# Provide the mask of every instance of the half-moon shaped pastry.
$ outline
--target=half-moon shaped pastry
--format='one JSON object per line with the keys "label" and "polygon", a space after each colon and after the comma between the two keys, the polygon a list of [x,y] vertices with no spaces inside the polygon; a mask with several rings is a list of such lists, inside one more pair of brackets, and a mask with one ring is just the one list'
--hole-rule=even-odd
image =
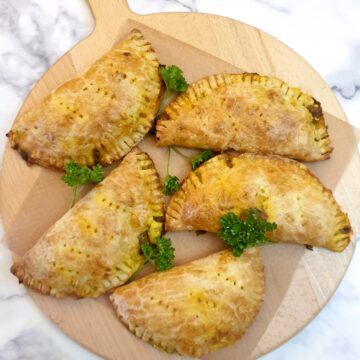
{"label": "half-moon shaped pastry", "polygon": [[303,93],[298,89],[290,87],[279,79],[248,73],[241,74],[222,74],[210,76],[195,83],[168,105],[157,124],[157,133],[158,145],[180,145],[186,147],[217,150],[222,151],[230,149],[245,152],[277,154],[305,161],[315,161],[329,158],[331,150],[329,138],[320,103],[310,96]]}
{"label": "half-moon shaped pastry", "polygon": [[124,284],[146,261],[141,254],[139,237],[146,232],[152,241],[162,233],[163,199],[159,177],[149,156],[136,148],[124,158],[116,169],[82,199],[46,232],[32,248],[18,261],[12,266],[11,271],[26,285],[44,294],[48,294],[58,297],[72,296],[81,297],[94,297],[102,294],[109,289]]}
{"label": "half-moon shaped pastry", "polygon": [[249,248],[239,257],[234,257],[229,250],[223,251],[161,273],[154,273],[124,286],[117,288],[110,297],[118,316],[136,336],[149,343],[168,352],[176,352],[182,355],[198,357],[232,344],[244,334],[260,310],[264,294],[264,277],[262,259],[258,248]]}
{"label": "half-moon shaped pastry", "polygon": [[166,229],[170,231],[193,230],[201,230],[215,233],[219,231],[219,220],[226,212],[233,212],[240,215],[248,208],[259,208],[269,221],[277,223],[277,229],[268,235],[274,241],[289,242],[323,247],[336,251],[342,251],[346,247],[350,240],[351,227],[347,216],[336,202],[330,190],[326,189],[314,175],[304,165],[293,160],[271,155],[239,154],[234,152],[216,156],[205,163],[187,178],[178,192],[174,194],[170,201],[166,215]]}
{"label": "half-moon shaped pastry", "polygon": [[131,150],[145,135],[151,127],[157,110],[161,83],[158,71],[159,64],[155,53],[150,44],[138,30],[133,30],[129,36],[91,66],[87,71],[57,88],[39,104],[17,118],[11,130],[7,135],[13,148],[17,149],[26,161],[48,167],[62,168],[71,159],[81,165],[91,166],[97,163],[107,165],[119,159]]}

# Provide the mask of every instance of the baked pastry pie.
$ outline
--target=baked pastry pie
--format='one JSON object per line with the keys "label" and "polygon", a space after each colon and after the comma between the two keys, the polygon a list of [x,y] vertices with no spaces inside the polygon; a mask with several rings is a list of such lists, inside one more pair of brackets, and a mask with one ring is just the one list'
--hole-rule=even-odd
{"label": "baked pastry pie", "polygon": [[48,294],[58,297],[72,296],[81,297],[95,297],[126,282],[146,261],[140,252],[140,238],[146,231],[151,241],[162,234],[163,199],[159,177],[149,156],[136,148],[123,159],[119,166],[50,228],[24,256],[12,266],[11,271],[26,285],[44,294]]}
{"label": "baked pastry pie", "polygon": [[276,154],[304,161],[315,161],[329,158],[331,150],[329,138],[320,103],[310,96],[303,93],[298,89],[290,87],[280,79],[249,73],[242,74],[218,74],[203,79],[195,83],[168,105],[157,124],[157,142],[159,146],[172,145],[221,151],[232,149],[242,152],[248,152]]}
{"label": "baked pastry pie", "polygon": [[26,161],[48,167],[63,168],[68,161],[72,160],[81,165],[91,166],[97,163],[107,165],[119,159],[132,149],[145,135],[151,127],[158,107],[161,82],[158,72],[159,64],[155,53],[150,44],[138,30],[133,30],[126,39],[121,42],[96,62],[81,75],[67,82],[55,90],[36,106],[17,118],[11,130],[7,135],[13,148],[17,149]]}
{"label": "baked pastry pie", "polygon": [[262,259],[258,248],[249,248],[239,257],[234,257],[229,250],[226,250],[172,269],[165,272],[155,273],[118,288],[110,295],[110,299],[119,317],[136,336],[149,343],[168,352],[176,352],[182,355],[198,357],[232,344],[244,334],[260,310],[264,294],[264,276]]}
{"label": "baked pastry pie", "polygon": [[326,189],[314,175],[302,164],[290,159],[270,155],[240,154],[233,152],[216,156],[205,163],[196,170],[192,172],[182,185],[181,189],[171,198],[166,215],[166,229],[170,231],[193,230],[201,230],[215,233],[219,231],[219,220],[226,212],[232,212],[241,215],[246,208],[258,208],[269,221],[277,223],[277,229],[268,235],[274,241],[290,242],[315,246],[321,246],[336,251],[343,251],[350,241],[351,227],[347,216],[336,202],[330,190]]}

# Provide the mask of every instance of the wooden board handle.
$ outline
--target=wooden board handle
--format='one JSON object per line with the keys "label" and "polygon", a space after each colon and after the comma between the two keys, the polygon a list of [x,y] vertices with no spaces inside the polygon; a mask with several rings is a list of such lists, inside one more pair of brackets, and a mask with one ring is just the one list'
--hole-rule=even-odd
{"label": "wooden board handle", "polygon": [[[116,23],[119,18],[127,18],[131,13],[128,4],[127,0],[88,0],[89,5],[94,17],[97,26],[100,25],[107,24],[108,27],[112,22]],[[116,16],[113,15],[116,14]]]}

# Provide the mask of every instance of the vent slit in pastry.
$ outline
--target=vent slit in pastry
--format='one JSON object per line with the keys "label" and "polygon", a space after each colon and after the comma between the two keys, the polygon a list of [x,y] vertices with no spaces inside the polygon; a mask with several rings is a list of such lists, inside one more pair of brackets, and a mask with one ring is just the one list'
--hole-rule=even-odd
{"label": "vent slit in pastry", "polygon": [[[144,137],[151,127],[158,107],[161,82],[158,72],[159,63],[154,51],[138,30],[133,30],[126,39],[122,41],[90,67],[87,71],[57,88],[39,104],[18,117],[8,135],[11,146],[19,151],[24,160],[47,167],[63,168],[68,161],[72,160],[82,165],[92,166],[97,163],[107,165],[122,157]],[[142,97],[146,97],[147,103],[141,101]]]}
{"label": "vent slit in pastry", "polygon": [[234,257],[229,250],[226,250],[172,269],[165,272],[155,273],[118,288],[109,296],[118,316],[136,336],[156,347],[171,353],[176,352],[182,355],[198,357],[232,344],[244,334],[260,310],[264,294],[264,274],[261,256],[258,248],[250,248],[245,251],[241,257]]}
{"label": "vent slit in pastry", "polygon": [[[189,176],[183,183],[181,189],[171,198],[166,215],[166,227],[167,231],[200,230],[216,233],[219,231],[219,220],[227,212],[233,211],[240,216],[244,210],[255,207],[267,214],[268,221],[277,223],[277,229],[268,236],[275,241],[289,242],[323,247],[336,251],[342,251],[350,241],[351,227],[347,216],[336,202],[330,190],[326,189],[314,175],[302,164],[292,160],[273,155],[238,154],[234,152],[216,156],[205,163],[193,172]],[[196,182],[196,187],[193,180],[200,173],[204,183]]]}
{"label": "vent slit in pastry", "polygon": [[314,161],[327,159],[330,155],[331,149],[326,126],[320,103],[310,96],[303,93],[298,89],[290,87],[281,80],[255,74],[243,73],[245,74],[226,74],[212,75],[193,84],[166,107],[157,124],[157,142],[159,146],[178,145],[194,148],[211,149],[218,151],[233,150],[248,152],[277,154],[305,161]]}
{"label": "vent slit in pastry", "polygon": [[116,169],[82,199],[43,235],[34,246],[19,260],[12,266],[11,271],[26,285],[45,294],[49,294],[58,297],[72,296],[83,297],[94,297],[102,294],[109,289],[123,284],[146,262],[140,251],[139,236],[146,231],[151,241],[162,234],[163,204],[160,179],[149,156],[136,148],[127,155]]}

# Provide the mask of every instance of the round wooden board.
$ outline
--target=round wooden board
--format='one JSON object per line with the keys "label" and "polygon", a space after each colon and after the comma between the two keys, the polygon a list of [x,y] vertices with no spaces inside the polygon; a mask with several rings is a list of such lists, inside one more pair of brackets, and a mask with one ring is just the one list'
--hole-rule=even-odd
{"label": "round wooden board", "polygon": [[[140,16],[130,12],[124,0],[89,0],[96,22],[96,27],[91,35],[62,57],[38,82],[24,103],[21,112],[36,104],[54,88],[82,71],[119,41],[133,28],[139,28],[151,42],[156,50],[162,63],[175,63],[184,69],[187,79],[193,81],[203,76],[218,72],[248,71],[280,77],[291,85],[299,87],[320,100],[325,111],[345,121],[345,116],[334,95],[324,81],[301,57],[277,40],[255,28],[223,17],[193,13],[159,14]],[[301,246],[280,244],[263,247],[262,251],[266,269],[266,286],[265,303],[258,317],[246,335],[234,345],[205,357],[207,359],[243,359],[256,358],[272,350],[293,336],[318,314],[334,292],[349,265],[355,246],[353,241],[341,255],[322,249],[306,250]],[[15,256],[20,256],[35,243],[39,236],[67,210],[70,192],[60,180],[60,172],[44,169],[38,166],[28,167],[15,151],[6,147],[0,185],[2,218],[6,234],[5,239]],[[155,359],[178,358],[157,350],[137,339],[117,320],[106,295],[96,299],[70,299],[60,300],[30,292],[31,296],[46,315],[50,318],[68,335],[84,346],[105,358],[116,359]],[[360,175],[359,157],[355,152],[349,153],[345,161],[338,160],[343,151],[337,151],[331,161],[315,165],[313,169],[324,183],[333,189],[335,196],[349,214],[355,231],[359,231],[360,208],[356,200],[360,198],[360,188],[353,179],[358,179]],[[175,244],[178,264],[203,256],[222,248],[222,242],[216,236],[208,235],[196,236],[190,233],[170,234]],[[162,176],[164,168],[164,149],[155,148],[153,138],[149,137],[140,145],[154,158],[156,166]],[[175,155],[172,164],[173,173],[183,178],[190,169]],[[340,149],[345,139],[343,135],[335,140]],[[330,129],[334,138],[341,132],[335,131],[331,124]]]}

